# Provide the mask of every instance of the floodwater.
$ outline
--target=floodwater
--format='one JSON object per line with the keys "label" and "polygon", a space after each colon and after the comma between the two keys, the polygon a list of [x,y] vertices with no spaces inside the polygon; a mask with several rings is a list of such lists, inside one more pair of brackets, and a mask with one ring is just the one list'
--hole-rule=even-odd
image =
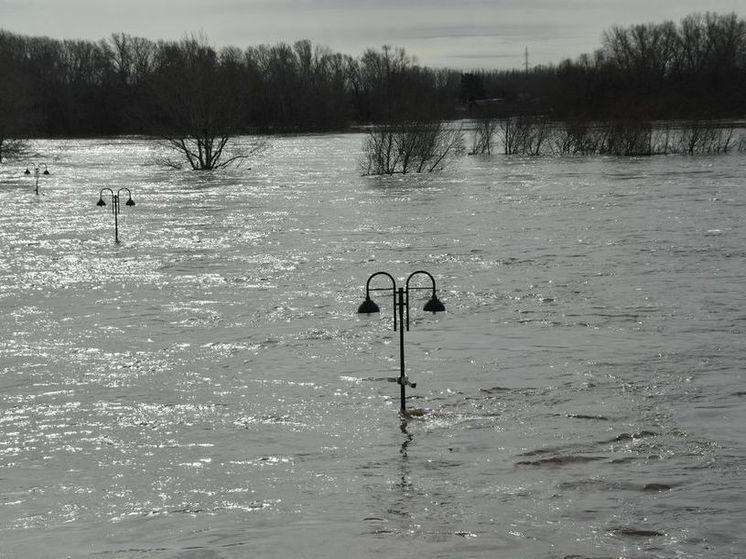
{"label": "floodwater", "polygon": [[[34,195],[34,177],[5,164],[0,175],[0,557],[315,558],[713,558],[741,556],[746,548],[746,425],[744,369],[746,358],[746,190],[743,154],[697,157],[523,159],[497,156],[464,158],[439,175],[382,178],[359,176],[360,134],[278,138],[248,166],[211,174],[167,170],[150,164],[159,148],[143,140],[38,142],[52,175],[40,177],[39,196]],[[407,373],[418,386],[407,391],[415,417],[399,419],[398,386],[380,379],[399,373],[399,336],[393,331],[390,293],[373,292],[382,312],[373,318],[356,315],[368,276],[382,270],[394,275],[398,285],[417,269],[433,273],[446,314],[424,314],[427,290],[411,292],[411,328],[405,335]],[[137,206],[122,208],[116,245],[112,212],[95,204],[102,187],[129,187]],[[428,288],[427,277],[418,274],[410,285]],[[382,275],[372,286],[389,287]]]}

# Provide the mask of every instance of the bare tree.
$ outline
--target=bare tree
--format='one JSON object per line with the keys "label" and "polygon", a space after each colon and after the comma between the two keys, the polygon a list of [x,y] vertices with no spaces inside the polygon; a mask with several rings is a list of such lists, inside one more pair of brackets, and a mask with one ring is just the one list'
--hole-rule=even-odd
{"label": "bare tree", "polygon": [[33,125],[33,120],[25,84],[19,76],[12,71],[0,68],[0,107],[0,164],[10,159],[18,159],[28,155],[28,147],[27,136]]}
{"label": "bare tree", "polygon": [[6,138],[0,135],[0,164],[15,159],[15,160],[22,159],[29,156],[30,152],[27,140],[16,138]]}
{"label": "bare tree", "polygon": [[694,121],[686,123],[682,126],[681,134],[679,139],[678,152],[687,154],[724,153],[728,152],[735,144],[734,134],[735,132],[733,124],[725,125],[715,122],[708,122]]}
{"label": "bare tree", "polygon": [[[228,72],[215,51],[203,39],[189,38],[177,44],[168,43],[159,45],[156,62],[158,70],[153,86],[155,105],[151,114],[158,127],[165,146],[174,152],[194,170],[215,170],[241,162],[264,147],[264,141],[250,142],[241,146],[230,145],[235,137],[240,134],[243,106],[241,97],[231,79],[232,74]],[[161,161],[173,166],[181,166],[171,159],[165,158]]]}
{"label": "bare tree", "polygon": [[491,154],[492,152],[494,137],[497,132],[499,124],[497,119],[488,117],[486,118],[480,118],[476,120],[472,150],[470,151],[470,155],[485,154]]}
{"label": "bare tree", "polygon": [[550,135],[550,127],[547,119],[540,117],[519,116],[509,118],[502,122],[502,132],[504,147],[504,153],[507,155],[521,155],[538,156],[543,154]]}
{"label": "bare tree", "polygon": [[10,159],[20,159],[28,154],[28,144],[25,138],[30,127],[29,114],[20,85],[10,75],[0,81],[0,164]]}
{"label": "bare tree", "polygon": [[10,159],[19,159],[28,155],[28,144],[26,140],[34,125],[33,112],[31,108],[31,98],[26,75],[23,71],[23,40],[9,33],[0,30],[0,164]]}
{"label": "bare tree", "polygon": [[597,153],[600,141],[598,131],[599,127],[598,123],[593,123],[587,120],[577,119],[561,123],[555,128],[552,140],[553,142],[553,153],[560,155],[587,155]]}
{"label": "bare tree", "polygon": [[363,143],[363,157],[361,163],[361,169],[364,175],[384,175],[431,172],[444,169],[453,159],[464,153],[463,131],[461,127],[455,127],[439,121],[434,122],[415,122],[381,125],[370,129]]}

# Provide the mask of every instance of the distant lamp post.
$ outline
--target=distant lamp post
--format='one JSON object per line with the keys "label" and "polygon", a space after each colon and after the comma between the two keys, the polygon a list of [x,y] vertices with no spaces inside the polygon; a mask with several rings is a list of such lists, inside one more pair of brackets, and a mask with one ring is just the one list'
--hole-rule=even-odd
{"label": "distant lamp post", "polygon": [[125,203],[126,206],[134,206],[135,204],[129,189],[125,187],[119,189],[116,193],[111,188],[101,188],[99,201],[97,202],[97,206],[102,207],[106,206],[106,203],[103,198],[103,194],[108,191],[111,196],[112,212],[114,216],[115,232],[115,242],[119,244],[118,231],[118,217],[120,210],[120,193],[125,190],[129,198]]}
{"label": "distant lamp post", "polygon": [[[423,308],[424,311],[436,313],[445,311],[444,304],[437,298],[435,279],[429,272],[422,270],[411,273],[406,280],[404,288],[396,286],[396,282],[393,276],[386,272],[376,272],[369,277],[366,284],[366,294],[364,302],[358,307],[358,314],[371,314],[380,312],[379,306],[371,299],[370,291],[387,291],[391,290],[393,299],[393,323],[394,331],[397,331],[397,308],[398,310],[398,326],[400,342],[400,377],[387,379],[400,385],[400,412],[406,415],[406,395],[405,390],[406,386],[416,387],[416,383],[411,383],[405,373],[404,346],[404,331],[409,329],[409,293],[413,290],[431,290],[431,296]],[[431,287],[411,287],[410,282],[415,275],[425,274],[431,281]],[[392,287],[380,288],[370,288],[371,282],[378,275],[384,275],[392,281]]]}
{"label": "distant lamp post", "polygon": [[[46,164],[42,163],[42,164],[32,164],[33,169],[33,173],[35,177],[35,194],[39,196],[39,178],[41,174],[46,175],[50,175],[48,168]],[[24,173],[26,175],[30,175],[32,171],[27,167]],[[40,168],[41,165],[45,166],[43,173]]]}

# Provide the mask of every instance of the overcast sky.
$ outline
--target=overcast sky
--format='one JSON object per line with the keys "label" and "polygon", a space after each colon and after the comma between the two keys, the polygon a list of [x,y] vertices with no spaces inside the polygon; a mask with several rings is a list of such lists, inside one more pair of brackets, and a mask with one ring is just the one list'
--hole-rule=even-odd
{"label": "overcast sky", "polygon": [[672,20],[678,23],[686,14],[708,10],[720,13],[735,12],[744,18],[744,0],[710,0],[705,3],[693,0],[255,0],[0,0],[0,28],[25,35],[43,35],[61,39],[102,39],[119,32],[155,39],[180,39],[187,34],[202,33],[217,47],[231,45],[241,47],[307,39],[346,54],[358,56],[367,48],[386,44],[404,48],[423,65],[465,69],[522,67],[526,47],[531,65],[553,63],[593,51],[600,46],[602,32],[611,26]]}

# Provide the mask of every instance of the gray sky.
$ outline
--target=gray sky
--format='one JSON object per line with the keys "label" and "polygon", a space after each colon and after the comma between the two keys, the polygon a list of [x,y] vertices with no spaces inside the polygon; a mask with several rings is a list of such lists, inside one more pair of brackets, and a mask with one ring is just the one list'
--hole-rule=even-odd
{"label": "gray sky", "polygon": [[526,47],[531,65],[553,63],[593,51],[600,46],[601,33],[611,26],[672,20],[678,23],[686,14],[708,10],[720,13],[735,12],[744,18],[744,0],[709,0],[706,4],[693,0],[627,0],[623,2],[607,0],[440,0],[0,0],[0,28],[20,34],[49,36],[60,39],[103,39],[118,31],[153,39],[179,39],[190,33],[203,33],[215,47],[230,45],[242,47],[307,39],[336,51],[358,56],[367,48],[388,45],[404,48],[423,65],[465,69],[522,67]]}

